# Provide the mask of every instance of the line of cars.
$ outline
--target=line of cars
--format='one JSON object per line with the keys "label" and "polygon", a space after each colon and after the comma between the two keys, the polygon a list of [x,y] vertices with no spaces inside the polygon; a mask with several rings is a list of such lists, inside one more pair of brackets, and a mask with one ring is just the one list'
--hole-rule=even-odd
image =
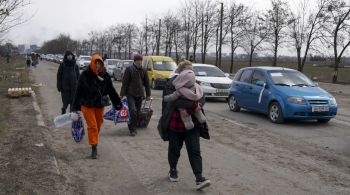
{"label": "line of cars", "polygon": [[[280,67],[252,67],[240,69],[235,76],[233,80],[226,74],[216,66],[207,64],[198,64],[194,63],[193,67],[196,77],[197,82],[203,89],[206,98],[226,98],[230,110],[236,112],[245,109],[261,113],[266,114],[273,123],[283,123],[286,119],[309,120],[316,120],[321,123],[326,123],[336,116],[337,112],[337,103],[335,98],[302,73],[296,70]],[[142,63],[143,68],[147,70],[152,89],[163,88],[170,74],[174,73],[177,67],[176,63],[172,58],[164,56],[145,56]],[[123,77],[125,69],[133,64],[132,60],[105,59],[106,70],[114,80],[121,81]],[[86,69],[91,61],[91,57],[82,55],[77,58],[77,63],[80,69]],[[63,56],[49,54],[41,58],[59,63]]]}
{"label": "line of cars", "polygon": [[62,63],[63,61],[63,57],[65,57],[61,54],[41,54],[40,57],[43,60],[49,61],[57,63]]}

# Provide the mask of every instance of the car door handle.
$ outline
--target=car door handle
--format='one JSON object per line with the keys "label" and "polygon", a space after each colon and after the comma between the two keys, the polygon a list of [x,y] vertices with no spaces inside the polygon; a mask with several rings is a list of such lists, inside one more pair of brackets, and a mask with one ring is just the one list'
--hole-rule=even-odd
{"label": "car door handle", "polygon": [[254,87],[249,87],[250,90],[254,89],[252,88]]}

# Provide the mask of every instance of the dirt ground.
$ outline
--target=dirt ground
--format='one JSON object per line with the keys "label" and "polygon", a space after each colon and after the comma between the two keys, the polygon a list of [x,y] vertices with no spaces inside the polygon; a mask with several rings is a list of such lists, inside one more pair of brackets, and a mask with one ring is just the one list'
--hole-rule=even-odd
{"label": "dirt ground", "polygon": [[[350,194],[350,152],[350,144],[346,141],[350,139],[348,109],[344,106],[339,114],[341,118],[333,121],[326,125],[319,125],[311,122],[289,123],[282,125],[271,124],[264,116],[247,112],[235,113],[228,111],[226,103],[221,101],[208,101],[205,107],[212,137],[211,141],[201,140],[201,147],[203,159],[204,175],[212,181],[212,186],[201,192],[194,191],[195,184],[185,147],[179,162],[179,171],[180,183],[168,183],[167,142],[162,142],[155,127],[160,116],[161,90],[152,90],[154,114],[148,128],[140,130],[136,137],[129,137],[127,128],[125,124],[114,125],[111,121],[105,121],[101,134],[98,148],[99,156],[98,160],[89,160],[90,148],[85,137],[81,144],[76,144],[72,139],[69,128],[54,129],[52,119],[60,113],[61,102],[59,93],[57,92],[55,75],[58,67],[55,63],[41,62],[37,69],[30,71],[33,81],[44,84],[36,90],[40,107],[43,114],[46,128],[36,126],[31,98],[10,100],[11,104],[6,103],[2,109],[11,111],[1,116],[2,121],[10,117],[1,133],[9,137],[0,137],[0,182],[0,194],[138,194],[142,195],[191,194],[240,194],[264,194],[268,195],[293,194],[297,195],[310,194]],[[328,86],[334,93],[342,106],[349,105],[349,95],[347,86],[340,87]],[[44,143],[44,147],[33,146],[37,143]],[[115,81],[115,86],[119,91],[120,83]],[[25,113],[20,116],[15,114],[19,112]],[[16,174],[10,176],[11,170]]]}
{"label": "dirt ground", "polygon": [[33,107],[33,101],[31,97],[26,97],[15,99],[11,99],[6,96],[8,87],[20,87],[24,86],[28,87],[30,82],[26,80],[24,74],[20,84],[18,81],[16,67],[22,67],[21,60],[16,60],[9,65],[0,60],[0,72],[1,76],[0,87],[0,161],[0,194],[8,195],[11,194],[57,194],[62,187],[62,177],[56,172],[54,161],[55,157],[52,154],[50,147],[49,133],[48,129],[37,125],[36,113]]}

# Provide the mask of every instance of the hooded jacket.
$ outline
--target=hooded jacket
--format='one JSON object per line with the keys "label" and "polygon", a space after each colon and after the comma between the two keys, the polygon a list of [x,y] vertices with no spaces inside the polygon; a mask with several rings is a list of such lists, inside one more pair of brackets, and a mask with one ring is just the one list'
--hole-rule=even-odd
{"label": "hooded jacket", "polygon": [[[71,91],[71,90],[75,91],[76,86],[77,87],[79,76],[80,75],[79,68],[76,64],[76,62],[75,57],[73,53],[69,51],[67,51],[64,56],[63,62],[60,65],[57,74],[57,87],[58,91],[62,92],[67,91]],[[67,56],[72,54],[73,58],[74,59],[68,61]]]}
{"label": "hooded jacket", "polygon": [[93,56],[88,69],[83,71],[79,79],[77,89],[74,97],[73,104],[73,111],[79,111],[82,105],[91,108],[103,108],[103,105],[101,103],[102,97],[108,95],[114,107],[119,110],[122,106],[121,100],[114,87],[113,86],[111,78],[104,70],[104,65],[99,72],[96,66],[96,61],[99,60],[103,63],[102,58],[98,55],[93,55]]}

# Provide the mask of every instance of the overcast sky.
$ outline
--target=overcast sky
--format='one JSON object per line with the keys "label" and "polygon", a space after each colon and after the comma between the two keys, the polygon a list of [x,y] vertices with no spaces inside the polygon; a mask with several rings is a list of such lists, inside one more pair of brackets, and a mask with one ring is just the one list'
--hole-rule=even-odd
{"label": "overcast sky", "polygon": [[[15,28],[9,33],[8,38],[15,44],[41,44],[44,40],[49,40],[55,37],[60,33],[70,34],[74,39],[82,39],[86,37],[88,32],[92,30],[103,29],[109,26],[117,23],[128,22],[139,24],[145,20],[145,16],[152,17],[160,16],[171,10],[175,10],[181,6],[183,0],[32,0],[32,4],[26,10],[28,16],[34,14],[34,17],[28,22]],[[236,2],[242,2],[256,9],[268,9],[270,6],[270,0],[236,0]],[[227,2],[227,0],[222,1]]]}

